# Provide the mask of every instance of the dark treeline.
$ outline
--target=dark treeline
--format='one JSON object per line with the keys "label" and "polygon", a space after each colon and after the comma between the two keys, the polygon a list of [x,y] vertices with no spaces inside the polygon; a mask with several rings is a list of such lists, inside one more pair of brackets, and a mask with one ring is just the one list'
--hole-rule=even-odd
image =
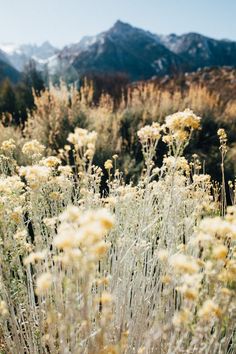
{"label": "dark treeline", "polygon": [[[20,80],[15,84],[7,78],[0,82],[0,115],[6,113],[10,113],[12,117],[12,122],[15,124],[24,123],[27,117],[27,112],[35,108],[34,103],[34,94],[39,95],[48,85],[48,79],[44,79],[45,75],[37,70],[34,61],[31,61],[24,69],[20,76]],[[92,73],[86,76],[86,80],[93,84],[93,103],[97,104],[102,94],[107,93],[113,97],[115,105],[118,105],[121,99],[122,95],[125,95],[130,81],[127,75],[121,73],[107,74],[108,75]],[[82,77],[79,81],[78,88],[82,86],[85,81],[85,77]]]}
{"label": "dark treeline", "polygon": [[25,121],[27,117],[27,111],[34,109],[34,98],[33,91],[37,96],[43,90],[45,89],[45,84],[41,73],[37,71],[34,61],[31,61],[24,69],[20,76],[20,80],[15,84],[13,83],[7,78],[1,81],[0,86],[0,114],[9,113],[11,114],[13,123],[18,124]]}
{"label": "dark treeline", "polygon": [[[115,106],[119,105],[122,96],[126,96],[128,87],[131,82],[128,74],[116,72],[118,73],[110,73],[106,74],[96,73],[90,73],[86,75],[86,80],[92,83],[94,92],[93,97],[94,104],[98,104],[100,98],[103,93],[109,94],[114,100]],[[80,86],[83,86],[85,78],[84,76],[80,81]]]}

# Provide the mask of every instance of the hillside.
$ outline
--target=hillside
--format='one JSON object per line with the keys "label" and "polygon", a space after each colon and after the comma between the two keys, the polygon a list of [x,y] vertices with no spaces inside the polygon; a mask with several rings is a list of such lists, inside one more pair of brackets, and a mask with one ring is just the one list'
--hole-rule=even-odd
{"label": "hillside", "polygon": [[212,67],[208,68],[203,68],[191,73],[186,73],[178,75],[173,76],[169,76],[162,78],[157,78],[152,82],[155,82],[159,88],[173,92],[179,89],[184,91],[189,89],[193,85],[205,87],[211,92],[213,92],[220,96],[223,101],[226,102],[236,98],[236,68],[226,67]]}

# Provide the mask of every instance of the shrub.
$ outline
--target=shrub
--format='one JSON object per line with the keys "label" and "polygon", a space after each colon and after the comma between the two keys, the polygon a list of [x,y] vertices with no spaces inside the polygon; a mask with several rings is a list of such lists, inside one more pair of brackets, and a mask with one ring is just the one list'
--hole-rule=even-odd
{"label": "shrub", "polygon": [[[201,119],[189,109],[167,117],[162,125],[156,122],[141,128],[138,132],[145,164],[137,184],[125,183],[124,174],[116,167],[119,157],[115,155],[104,163],[103,171],[93,163],[96,145],[100,138],[99,134],[77,127],[68,135],[66,148],[60,150],[57,156],[43,157],[44,146],[35,140],[25,143],[21,151],[28,159],[28,166],[18,166],[14,156],[15,143],[12,139],[1,144],[0,206],[1,268],[0,312],[3,352],[17,354],[22,353],[140,353],[235,353],[235,334],[236,292],[235,283],[236,261],[235,257],[236,223],[235,205],[226,209],[224,194],[225,185],[221,189],[211,181],[210,175],[202,173],[201,163],[195,154],[189,163],[183,153],[194,131],[199,129]],[[161,139],[167,144],[168,150],[161,166],[155,166],[154,159]],[[227,137],[222,129],[219,133],[223,163],[225,158]],[[107,196],[100,192],[102,174],[107,173]],[[234,184],[230,183],[231,195],[235,193]],[[222,179],[224,184],[224,169],[222,169]]]}

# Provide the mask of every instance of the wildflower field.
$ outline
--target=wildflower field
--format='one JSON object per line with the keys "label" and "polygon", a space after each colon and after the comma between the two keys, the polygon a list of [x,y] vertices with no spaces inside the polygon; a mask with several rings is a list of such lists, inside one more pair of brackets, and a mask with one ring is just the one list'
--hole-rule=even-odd
{"label": "wildflower field", "polygon": [[[145,87],[142,92],[147,102],[144,106],[141,95],[129,108],[133,119],[137,118],[137,107],[142,107],[142,119],[136,122],[137,129],[128,124],[127,110],[119,108],[114,115],[108,96],[103,96],[99,106],[88,108],[89,91],[84,91],[77,101],[78,93],[70,92],[70,106],[66,103],[68,91],[63,86],[60,90],[52,89],[35,98],[37,110],[30,114],[23,130],[6,124],[2,126],[0,164],[0,339],[2,354],[232,354],[236,353],[236,214],[234,181],[227,181],[225,177],[225,165],[228,147],[227,135],[223,128],[216,131],[219,156],[219,181],[215,182],[206,172],[207,160],[203,163],[197,154],[185,155],[192,138],[201,130],[202,119],[191,110],[180,106],[189,102],[194,109],[194,99],[202,96],[203,112],[214,111],[214,99],[199,88],[198,96],[189,94],[182,104],[182,97],[160,99],[154,106],[152,94]],[[128,147],[138,141],[141,158],[137,171],[132,159],[124,158],[123,154],[130,155]],[[126,122],[128,137],[121,139],[119,135]],[[159,151],[164,149],[163,159],[158,160]],[[130,167],[136,179],[128,178]],[[178,109],[173,111],[173,103],[178,101]]]}

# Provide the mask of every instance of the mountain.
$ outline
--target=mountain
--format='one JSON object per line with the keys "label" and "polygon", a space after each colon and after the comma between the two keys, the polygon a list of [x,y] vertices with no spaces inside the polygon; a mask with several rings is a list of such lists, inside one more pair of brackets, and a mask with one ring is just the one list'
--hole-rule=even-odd
{"label": "mountain", "polygon": [[127,74],[131,81],[146,79],[157,76],[162,76],[185,72],[191,72],[200,68],[216,66],[236,66],[236,42],[225,40],[216,40],[197,33],[189,33],[179,36],[172,34],[166,36],[154,34],[150,32],[132,26],[118,20],[111,29],[95,36],[86,36],[79,42],[63,48],[55,57],[53,62],[51,62],[51,70],[59,76],[61,71],[61,75],[66,76],[68,71],[73,75],[81,76],[93,73],[106,74],[120,73]]}
{"label": "mountain", "polygon": [[48,42],[44,42],[42,45],[30,44],[25,44],[17,46],[17,45],[6,43],[0,45],[0,48],[3,53],[5,53],[5,56],[8,62],[18,70],[22,71],[25,65],[32,59],[36,62],[38,69],[42,69],[45,64],[47,64],[50,59],[51,58],[58,53],[58,49],[53,46]]}
{"label": "mountain", "polygon": [[0,60],[15,67],[17,70],[22,71],[25,65],[30,59],[34,59],[39,70],[47,70],[47,74],[52,80],[57,81],[61,78],[68,82],[72,82],[77,80],[82,76],[94,74],[104,75],[123,74],[131,81],[144,80],[156,77],[162,77],[168,75],[195,71],[200,68],[219,66],[219,67],[226,66],[236,67],[236,42],[225,40],[218,40],[207,37],[197,33],[188,33],[181,35],[172,34],[168,35],[158,35],[130,25],[121,21],[117,21],[110,29],[94,36],[87,36],[83,38],[78,42],[67,45],[60,50],[53,46],[49,42],[45,42],[41,45],[23,45],[17,46],[9,44],[0,45]]}
{"label": "mountain", "polygon": [[118,20],[111,29],[93,38],[84,39],[76,46],[77,52],[72,57],[71,63],[80,75],[85,75],[92,72],[101,73],[124,73],[128,75],[131,80],[137,80],[146,79],[156,75],[161,75],[170,74],[171,72],[180,71],[184,64],[183,60],[177,55],[171,51],[158,41],[157,37],[151,33],[122,22]]}
{"label": "mountain", "polygon": [[6,63],[10,64],[8,59],[6,53],[0,49],[0,60]]}
{"label": "mountain", "polygon": [[188,33],[180,36],[173,34],[166,36],[160,36],[158,37],[161,43],[184,60],[188,62],[188,71],[195,70],[199,68],[213,66],[236,66],[236,42],[231,41],[227,40],[216,40],[202,35],[197,33]]}
{"label": "mountain", "polygon": [[20,74],[16,69],[6,62],[4,57],[3,56],[4,60],[2,60],[1,51],[0,54],[0,84],[4,79],[8,78],[11,82],[15,83],[19,81],[20,77]]}

